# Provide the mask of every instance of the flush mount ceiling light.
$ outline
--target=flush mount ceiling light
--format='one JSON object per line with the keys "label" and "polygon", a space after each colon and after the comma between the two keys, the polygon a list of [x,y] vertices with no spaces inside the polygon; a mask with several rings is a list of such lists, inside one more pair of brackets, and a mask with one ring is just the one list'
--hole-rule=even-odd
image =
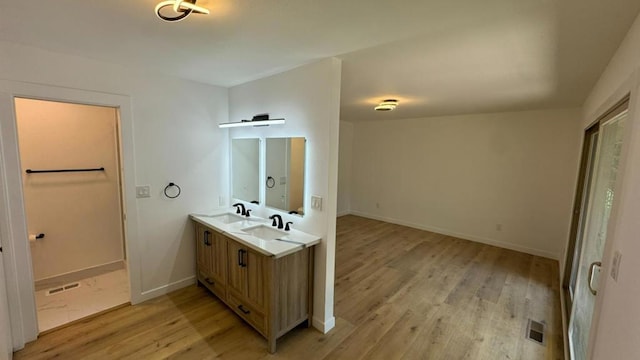
{"label": "flush mount ceiling light", "polygon": [[383,101],[380,104],[374,108],[377,111],[390,111],[394,110],[397,106],[398,105],[398,101],[394,99],[388,99]]}
{"label": "flush mount ceiling light", "polygon": [[284,124],[286,119],[269,119],[269,114],[264,114],[262,115],[258,115],[254,116],[251,120],[242,120],[239,122],[220,123],[219,128],[243,127],[252,126],[257,127],[262,126],[266,126],[280,124]]}
{"label": "flush mount ceiling light", "polygon": [[192,13],[201,14],[208,14],[210,13],[208,9],[195,5],[196,0],[172,0],[168,1],[163,1],[158,4],[155,9],[156,15],[161,19],[168,22],[174,22],[182,20]]}

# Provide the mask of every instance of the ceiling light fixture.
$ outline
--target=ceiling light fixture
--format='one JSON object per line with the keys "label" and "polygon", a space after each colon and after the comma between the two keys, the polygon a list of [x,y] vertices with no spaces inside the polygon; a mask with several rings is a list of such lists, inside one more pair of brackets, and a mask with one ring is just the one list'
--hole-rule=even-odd
{"label": "ceiling light fixture", "polygon": [[286,119],[269,119],[268,114],[264,114],[262,115],[258,115],[254,116],[251,120],[242,120],[239,122],[220,123],[219,128],[245,127],[250,126],[258,127],[261,126],[266,126],[280,124],[284,124]]}
{"label": "ceiling light fixture", "polygon": [[377,111],[390,111],[394,110],[397,106],[398,105],[398,101],[394,99],[388,99],[383,101],[380,104],[374,108]]}
{"label": "ceiling light fixture", "polygon": [[[155,9],[156,15],[161,19],[168,22],[174,22],[179,21],[185,18],[192,13],[201,14],[208,14],[210,13],[208,9],[195,5],[196,0],[170,0],[168,1],[163,1],[158,4]],[[167,8],[171,8],[173,11],[173,16],[168,16],[168,14],[163,14],[163,9]]]}

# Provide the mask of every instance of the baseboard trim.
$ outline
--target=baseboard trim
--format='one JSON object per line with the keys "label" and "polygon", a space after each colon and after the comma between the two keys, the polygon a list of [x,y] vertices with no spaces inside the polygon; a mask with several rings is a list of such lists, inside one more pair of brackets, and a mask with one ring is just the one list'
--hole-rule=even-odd
{"label": "baseboard trim", "polygon": [[352,214],[351,213],[351,211],[347,210],[346,211],[342,211],[337,213],[336,216],[336,217],[340,217],[348,215]]}
{"label": "baseboard trim", "polygon": [[312,322],[312,326],[323,333],[324,334],[328,333],[329,331],[335,327],[335,317],[332,317],[324,321],[318,318],[314,317],[313,316]]}
{"label": "baseboard trim", "polygon": [[166,294],[179,289],[196,284],[196,276],[191,276],[159,287],[150,290],[144,291],[137,297],[135,297],[135,304],[134,301],[134,297],[132,297],[132,304],[134,305]]}
{"label": "baseboard trim", "polygon": [[126,264],[124,260],[118,260],[116,261],[82,269],[75,271],[37,280],[34,282],[36,291],[58,286],[69,283],[101,275],[110,272],[126,268]]}
{"label": "baseboard trim", "polygon": [[353,215],[386,222],[409,227],[455,237],[462,239],[481,243],[502,248],[538,256],[555,260],[559,260],[558,255],[547,251],[513,244],[506,242],[457,232],[435,227],[412,223],[397,219],[351,210],[351,214]]}

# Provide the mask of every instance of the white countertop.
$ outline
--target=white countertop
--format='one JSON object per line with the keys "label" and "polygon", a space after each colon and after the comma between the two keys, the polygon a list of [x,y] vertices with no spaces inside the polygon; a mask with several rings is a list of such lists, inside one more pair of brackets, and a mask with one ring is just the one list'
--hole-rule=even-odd
{"label": "white countertop", "polygon": [[[268,256],[272,256],[277,258],[282,257],[319,243],[322,238],[294,229],[288,231],[280,230],[284,234],[275,240],[264,240],[247,233],[242,230],[263,224],[270,227],[272,221],[252,216],[241,221],[228,224],[222,222],[214,217],[229,213],[234,213],[234,209],[229,209],[205,215],[199,214],[189,214],[191,219],[201,224],[211,228],[232,238],[256,251]],[[274,226],[273,230],[278,230]]]}

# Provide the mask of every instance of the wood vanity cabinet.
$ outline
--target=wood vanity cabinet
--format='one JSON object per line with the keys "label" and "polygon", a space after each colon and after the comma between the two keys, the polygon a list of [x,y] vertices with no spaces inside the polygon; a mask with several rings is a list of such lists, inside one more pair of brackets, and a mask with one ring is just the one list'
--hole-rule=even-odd
{"label": "wood vanity cabinet", "polygon": [[197,247],[198,281],[222,300],[237,314],[268,340],[269,352],[273,353],[276,349],[276,339],[305,321],[309,327],[312,316],[313,248],[305,248],[280,258],[264,255],[227,236],[205,226],[197,224]]}

